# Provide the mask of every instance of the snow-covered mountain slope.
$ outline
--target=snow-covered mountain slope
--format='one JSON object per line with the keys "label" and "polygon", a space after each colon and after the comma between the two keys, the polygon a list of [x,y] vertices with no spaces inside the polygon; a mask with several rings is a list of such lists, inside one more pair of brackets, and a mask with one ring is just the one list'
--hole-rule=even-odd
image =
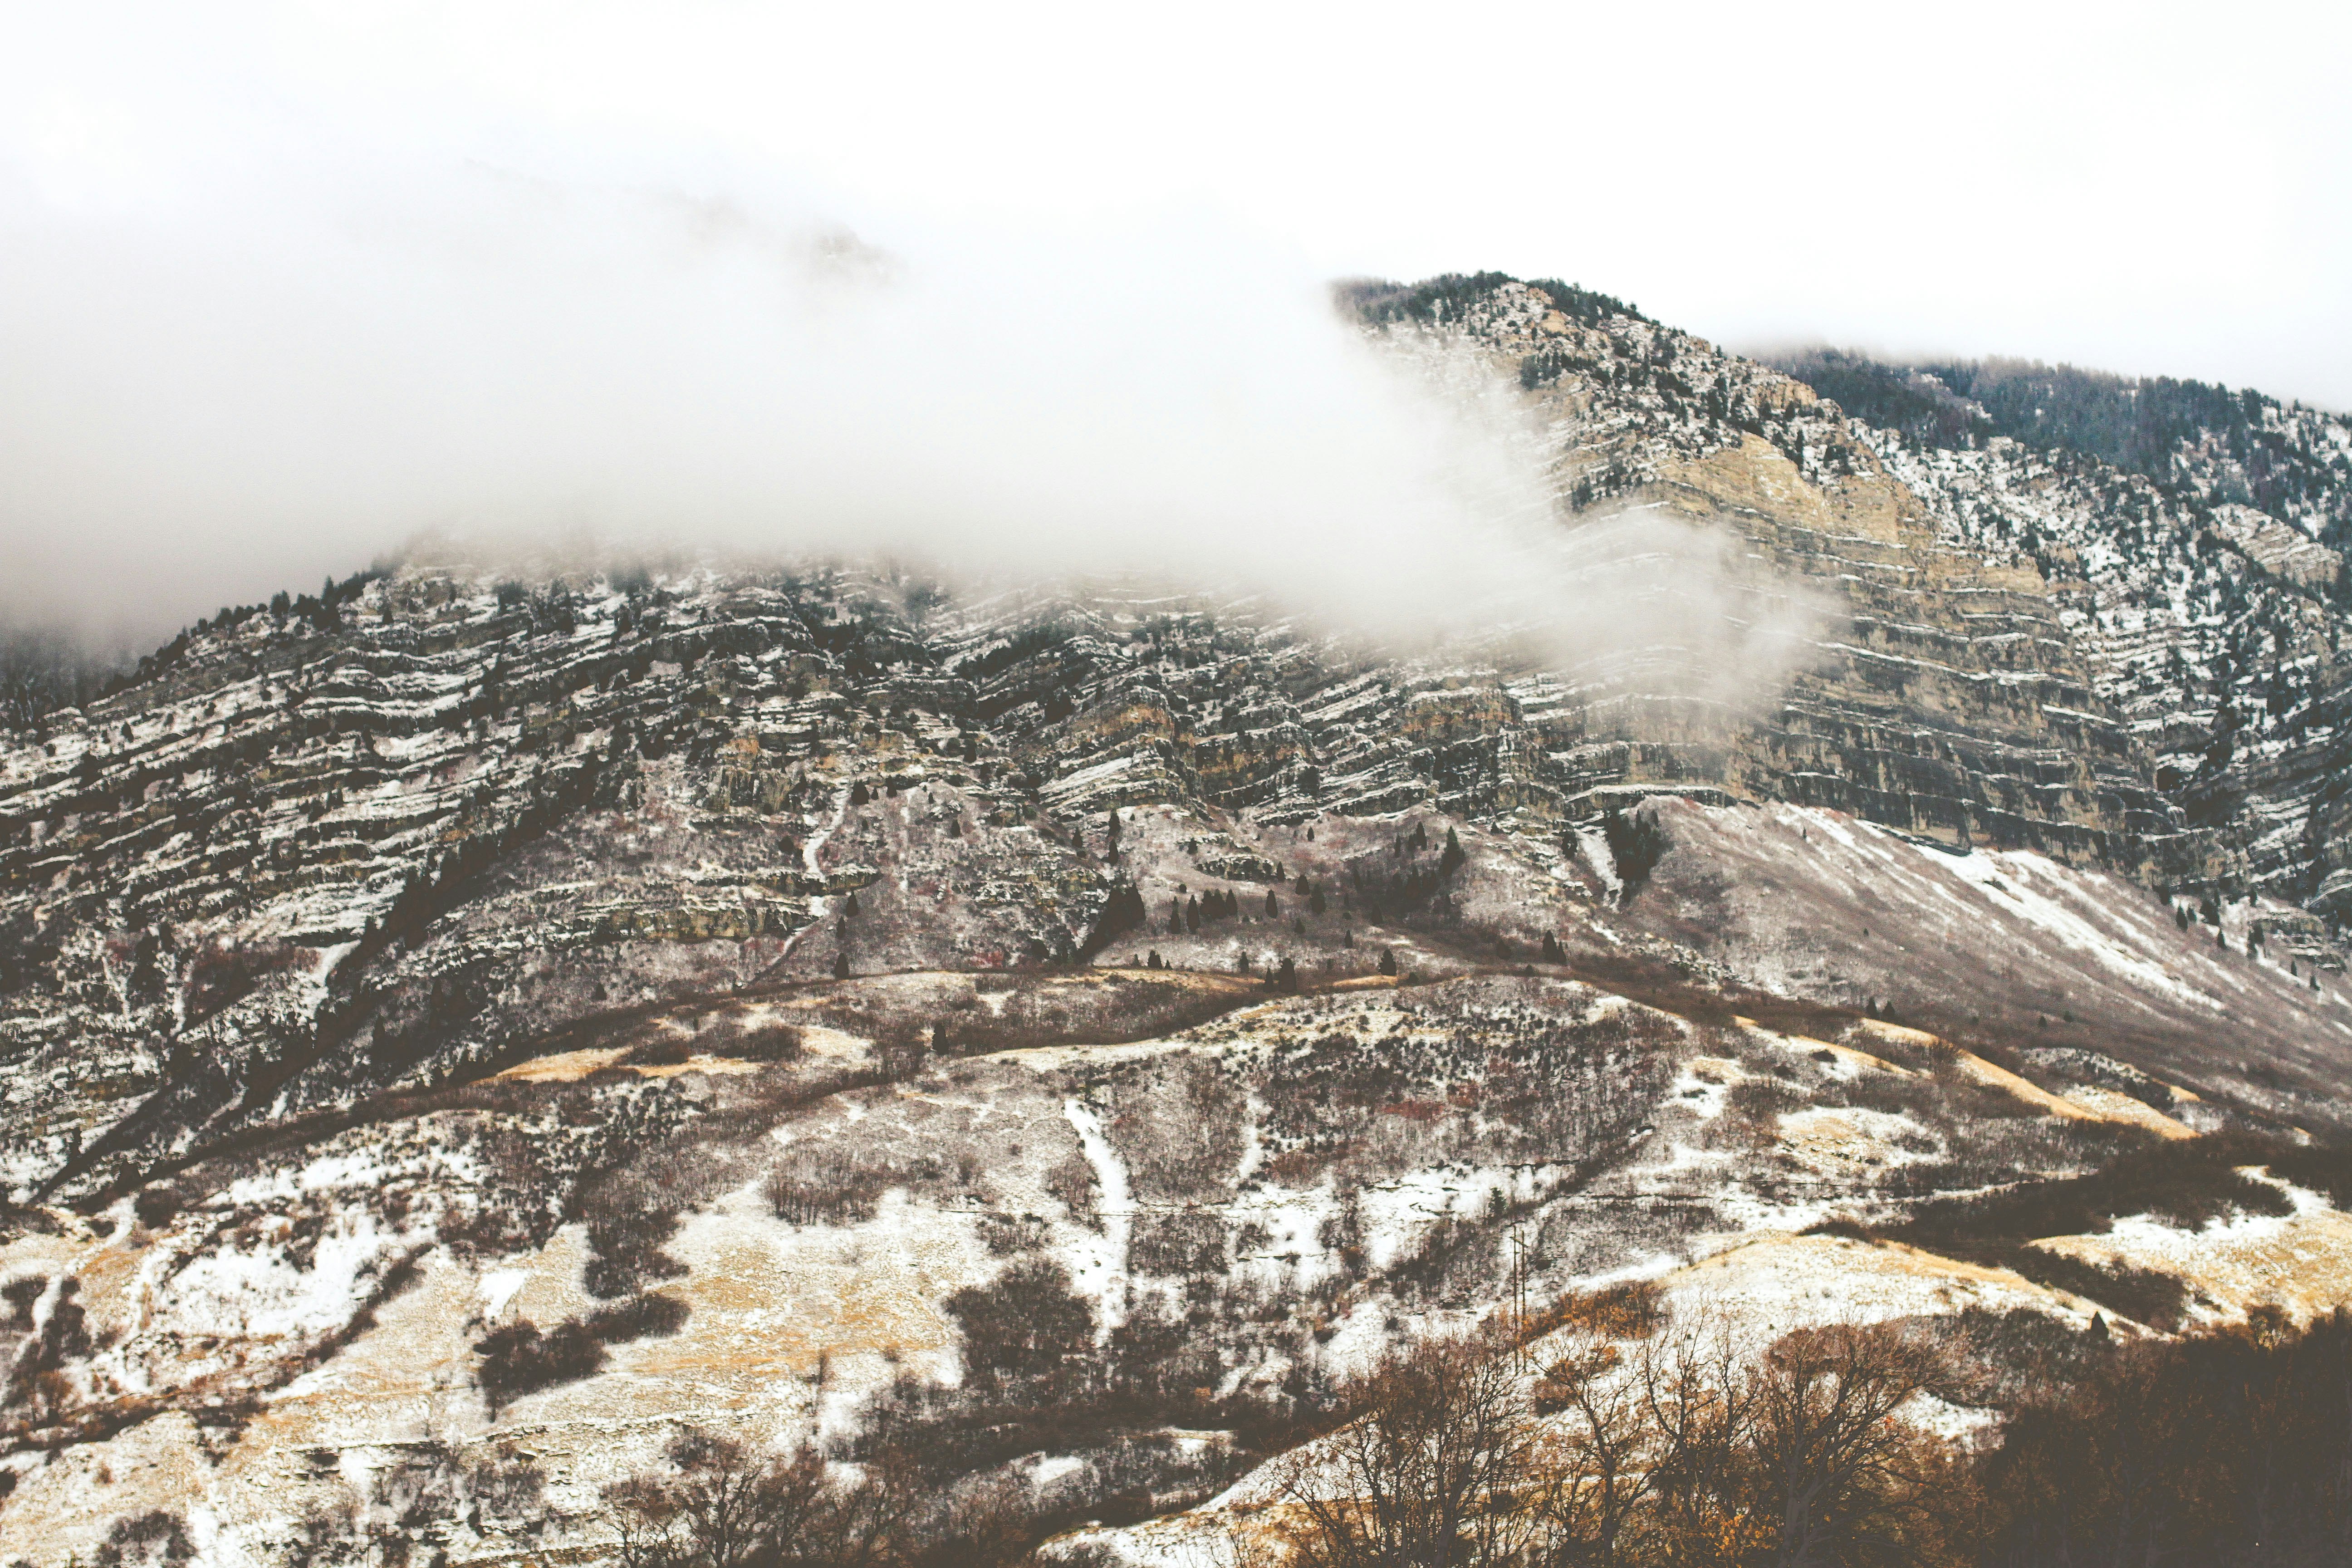
{"label": "snow-covered mountain slope", "polygon": [[[1122,1465],[1180,1504],[1220,1489],[1264,1450],[1251,1414],[1306,1401],[1396,1340],[1475,1322],[1498,1303],[1637,1277],[1739,1307],[1769,1331],[1836,1318],[2027,1311],[2069,1325],[2230,1312],[2234,1299],[2341,1298],[2312,1248],[2347,1255],[2352,1225],[2318,1196],[2301,1199],[2298,1244],[2229,1251],[2234,1297],[2160,1289],[2026,1254],[1946,1257],[1898,1240],[1796,1234],[1832,1217],[1884,1223],[1930,1194],[2092,1167],[2143,1137],[2147,1106],[2082,1085],[2055,1097],[1965,1054],[1938,1060],[1912,1030],[1866,1024],[1843,1045],[1739,1023],[1694,1023],[1570,980],[1486,975],[1252,1003],[1202,1027],[1120,1046],[1034,1047],[889,1068],[876,1043],[823,1023],[887,1006],[877,982],[815,986],[768,1005],[764,1027],[798,1027],[802,1058],[768,1065],[730,1055],[715,1021],[682,1062],[633,1068],[578,1052],[522,1065],[465,1100],[182,1175],[180,1206],[130,1204],[11,1242],[0,1260],[12,1279],[73,1279],[79,1327],[21,1443],[45,1447],[0,1515],[0,1546],[46,1561],[91,1548],[133,1501],[170,1502],[219,1562],[267,1562],[283,1540],[364,1542],[413,1486],[492,1491],[488,1510],[456,1509],[425,1533],[462,1558],[595,1536],[604,1488],[654,1465],[681,1423],[782,1445],[817,1432],[854,1447],[877,1424],[944,1433],[983,1410],[992,1436],[971,1458],[1077,1500]],[[521,1327],[592,1326],[590,1362],[541,1371],[512,1349]],[[2200,1243],[2158,1217],[2068,1245],[2201,1258]],[[634,1148],[574,1166],[553,1129],[628,1119]],[[671,1206],[619,1290],[607,1266],[627,1240],[616,1220]],[[574,1219],[513,1233],[519,1192],[573,1193]],[[1061,1326],[1049,1355],[996,1337],[1013,1309]],[[1155,977],[1150,970],[1044,983],[1063,994]],[[955,987],[934,981],[927,999],[952,1016]],[[863,1081],[813,1096],[827,1073]]]}
{"label": "snow-covered mountain slope", "polygon": [[[1562,557],[1609,560],[1664,527],[1703,542],[1692,572],[1643,580],[1672,634],[1546,658],[1510,620],[1405,655],[1303,629],[1257,600],[1141,583],[946,585],[881,567],[693,563],[511,575],[444,550],[336,591],[200,625],[121,690],[0,742],[0,1286],[10,1371],[0,1409],[0,1560],[87,1561],[166,1513],[208,1562],[352,1562],[414,1537],[460,1561],[606,1550],[614,1484],[660,1469],[685,1428],[919,1470],[943,1541],[1190,1508],[1286,1449],[1383,1348],[1633,1278],[1778,1331],[1846,1314],[2143,1335],[2339,1301],[2352,1033],[2326,869],[2338,854],[2328,701],[2298,697],[2200,751],[2194,691],[2133,647],[2252,647],[2212,617],[2238,583],[2325,685],[2337,616],[2308,519],[2213,509],[2175,552],[2174,492],[2018,447],[1939,450],[1850,419],[1803,384],[1577,292],[1482,278],[1350,296],[1367,334],[1433,376],[1501,379],[1555,492]],[[1754,650],[1780,684],[1735,701],[1705,666],[1727,647]]]}
{"label": "snow-covered mountain slope", "polygon": [[2339,977],[2318,967],[2335,950],[2308,940],[2311,916],[2274,900],[2169,901],[2105,868],[2068,866],[2032,850],[1954,849],[1835,814],[1781,806],[1710,810],[1678,802],[1654,807],[1671,847],[1624,914],[1628,920],[1777,993],[1836,1000],[1963,1041],[1999,1042],[2038,1060],[2091,1052],[2116,1054],[2210,1099],[2334,1121],[2337,1066],[2352,1050],[2352,1001]]}
{"label": "snow-covered mountain slope", "polygon": [[[2168,886],[2249,885],[2326,914],[2347,888],[2341,746],[2347,579],[2341,558],[2352,495],[2352,426],[2322,411],[2224,395],[2214,425],[2174,436],[2153,476],[2053,442],[2029,445],[1986,424],[1963,445],[1938,445],[1935,420],[1888,429],[1853,416],[1801,382],[1633,315],[1597,310],[1572,319],[1537,289],[1485,274],[1352,297],[1375,334],[1477,344],[1517,374],[1550,422],[1549,447],[1562,500],[1580,511],[1616,498],[1687,508],[1748,537],[1772,559],[1846,598],[1852,636],[1824,639],[1820,660],[1758,738],[1846,752],[1826,767],[1834,804],[1918,831],[2011,841],[2054,823],[2122,826],[2155,850],[2149,871]],[[2166,823],[2216,830],[2176,841]],[[1877,701],[1891,688],[1903,694],[1893,714]],[[1805,798],[1783,778],[1769,792]]]}

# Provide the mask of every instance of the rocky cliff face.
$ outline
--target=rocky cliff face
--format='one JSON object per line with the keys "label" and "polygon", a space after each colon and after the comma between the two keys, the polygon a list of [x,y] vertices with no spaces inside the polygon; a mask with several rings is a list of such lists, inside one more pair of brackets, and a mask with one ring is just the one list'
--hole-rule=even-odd
{"label": "rocky cliff face", "polygon": [[[2052,584],[2097,690],[2122,715],[2156,765],[2155,782],[2198,825],[2216,827],[2225,873],[2332,916],[2343,900],[2340,725],[2346,577],[2341,551],[2352,536],[2352,428],[2338,417],[2245,391],[2012,364],[1943,367],[1943,376],[1818,353],[1791,359],[1790,369],[1853,395],[1870,447],[1931,510],[1938,534],[1979,558],[2032,564]],[[1944,376],[1983,394],[1990,405],[1958,395]]]}
{"label": "rocky cliff face", "polygon": [[[1927,453],[1849,417],[1802,383],[1624,313],[1571,321],[1535,289],[1496,281],[1366,299],[1374,332],[1471,343],[1517,370],[1540,415],[1558,491],[1572,520],[1630,506],[1667,509],[1721,531],[1827,606],[1782,701],[1709,747],[1674,743],[1652,680],[1621,677],[1607,743],[1592,752],[1604,784],[1714,783],[1756,797],[1819,801],[1955,843],[2030,844],[2131,869],[2153,881],[2200,888],[2252,876],[2292,897],[2316,896],[2311,847],[2290,855],[2278,823],[2216,804],[2215,769],[2181,754],[2189,736],[2209,740],[2216,716],[2134,674],[2168,655],[2172,643],[2147,629],[2199,626],[2242,579],[2148,521],[2155,488],[2111,468],[2072,476],[2004,463],[2002,453]],[[2331,613],[2309,592],[2330,553],[2299,532],[2237,508],[2227,512],[2245,548],[2299,562],[2292,661],[2332,657]],[[2325,740],[2269,747],[2295,773],[2325,770]],[[2294,816],[2295,784],[2279,784],[2273,816]],[[2287,730],[2298,707],[2273,702]],[[2066,543],[2054,539],[2053,515],[2066,517]]]}

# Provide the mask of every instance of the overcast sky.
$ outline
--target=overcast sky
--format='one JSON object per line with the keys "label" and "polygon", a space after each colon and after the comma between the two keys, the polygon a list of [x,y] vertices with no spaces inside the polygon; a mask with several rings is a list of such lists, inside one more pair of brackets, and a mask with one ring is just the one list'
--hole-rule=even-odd
{"label": "overcast sky", "polygon": [[[967,384],[1011,355],[1030,388],[1073,380],[1074,360],[1002,324],[963,332],[986,281],[1049,337],[1115,341],[1141,366],[1216,360],[1220,339],[1273,334],[1282,351],[1236,347],[1253,390],[1237,404],[1204,373],[1135,423],[1276,408],[1288,364],[1328,353],[1283,315],[1323,278],[1493,268],[1582,281],[1735,347],[1818,339],[1893,352],[2001,353],[2242,384],[2342,408],[2352,405],[2352,29],[2345,6],[999,5],[703,5],[0,6],[0,612],[43,599],[89,616],[71,584],[103,563],[126,587],[133,631],[360,563],[371,543],[482,507],[481,521],[589,517],[629,488],[642,508],[671,468],[613,477],[614,437],[665,406],[684,427],[712,381],[797,414],[853,350],[812,345],[806,314],[844,268],[929,301],[898,320],[898,373],[929,356]],[[794,387],[739,385],[723,303],[767,286],[695,275],[675,237],[703,247],[796,258],[798,336],[746,335],[804,363]],[[1354,456],[1320,426],[1363,412],[1324,374],[1296,485]],[[709,504],[748,513],[810,453],[770,452]],[[742,450],[699,432],[667,446],[665,462],[705,471]],[[1021,419],[1102,418],[1097,396],[1006,400]],[[1003,508],[1116,505],[1113,489],[1035,499],[1002,476]],[[822,237],[845,230],[870,247],[845,262]],[[883,377],[857,406],[892,418]]]}

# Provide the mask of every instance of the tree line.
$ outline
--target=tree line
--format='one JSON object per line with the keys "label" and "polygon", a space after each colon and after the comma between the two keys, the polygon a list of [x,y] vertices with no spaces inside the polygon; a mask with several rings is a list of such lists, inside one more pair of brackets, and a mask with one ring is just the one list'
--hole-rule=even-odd
{"label": "tree line", "polygon": [[[2178,1340],[2127,1340],[2039,1318],[2028,1328],[1990,1314],[1808,1327],[1765,1342],[1720,1312],[1669,1310],[1648,1286],[1573,1296],[1529,1321],[1497,1317],[1473,1332],[1393,1351],[1350,1383],[1318,1436],[1276,1462],[1204,1548],[1224,1568],[2138,1568],[2150,1564],[2301,1565],[2352,1562],[2352,1315],[2341,1312],[2298,1330],[2277,1310],[2258,1309],[2245,1324]],[[663,1465],[609,1491],[625,1568],[894,1568],[920,1563],[1098,1563],[1098,1553],[1039,1545],[1035,1516],[1002,1488],[940,1488],[909,1451],[888,1444],[833,1466],[813,1448],[771,1458],[690,1433]],[[1956,1436],[1929,1412],[1980,1417],[1976,1437]]]}
{"label": "tree line", "polygon": [[[1671,1313],[1637,1288],[1571,1301],[1524,1332],[1499,1327],[1392,1353],[1347,1388],[1350,1421],[1281,1463],[1269,1500],[1237,1523],[1230,1556],[1255,1568],[2144,1568],[2147,1564],[2298,1565],[2352,1562],[2352,1316],[2341,1311],[2298,1330],[2276,1309],[2257,1309],[2244,1325],[2177,1340],[2125,1341],[2042,1322],[2069,1342],[1994,1370],[1945,1319],[1806,1328],[1754,1349],[1729,1321],[1707,1312]],[[1994,1418],[1973,1441],[1939,1436],[1923,1417],[1937,1402]]]}

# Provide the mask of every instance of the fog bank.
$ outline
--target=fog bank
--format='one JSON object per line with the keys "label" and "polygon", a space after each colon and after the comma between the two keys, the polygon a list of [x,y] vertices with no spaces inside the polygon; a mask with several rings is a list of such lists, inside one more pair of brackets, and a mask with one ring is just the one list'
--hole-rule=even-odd
{"label": "fog bank", "polygon": [[471,167],[430,187],[170,217],[87,219],[7,203],[10,286],[0,299],[0,498],[8,610],[163,631],[195,613],[355,566],[422,528],[663,538],[781,550],[887,548],[988,567],[1180,569],[1208,563],[1378,616],[1405,614],[1474,539],[1541,502],[1513,485],[1507,455],[1471,422],[1381,371],[1330,316],[1313,280],[1286,275],[1230,237],[1176,230],[1078,236],[933,233],[886,252],[803,213],[766,213],[659,192],[569,189]]}
{"label": "fog bank", "polygon": [[149,647],[215,607],[312,589],[424,534],[505,542],[521,553],[575,544],[775,557],[889,555],[994,581],[1119,574],[1263,596],[1276,612],[1397,647],[1516,623],[1540,656],[1563,665],[1660,646],[1706,688],[1769,687],[1786,661],[1727,620],[1710,550],[1666,525],[1565,533],[1513,389],[1484,372],[1433,381],[1339,320],[1324,281],[1246,235],[1186,218],[1064,232],[914,222],[860,237],[789,198],[718,198],[660,186],[582,185],[457,163],[331,180],[294,169],[213,202],[97,215],[47,208],[27,187],[0,187],[10,283],[0,300],[0,621],[73,627],[98,640]]}

